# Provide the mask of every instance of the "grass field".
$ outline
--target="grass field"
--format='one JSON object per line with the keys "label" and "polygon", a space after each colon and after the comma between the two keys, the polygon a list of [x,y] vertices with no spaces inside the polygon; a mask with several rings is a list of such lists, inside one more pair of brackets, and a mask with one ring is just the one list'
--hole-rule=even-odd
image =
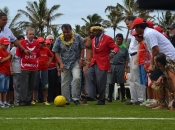
{"label": "grass field", "polygon": [[125,105],[119,101],[114,101],[103,106],[93,105],[97,102],[88,102],[88,105],[83,105],[77,106],[72,103],[68,106],[62,107],[55,107],[53,103],[49,106],[44,106],[43,104],[39,103],[34,106],[26,106],[24,107],[16,106],[12,108],[0,108],[0,130],[82,130],[140,130],[175,130],[175,112],[167,110],[152,110],[147,108],[143,106],[135,106],[137,105],[129,106]]}

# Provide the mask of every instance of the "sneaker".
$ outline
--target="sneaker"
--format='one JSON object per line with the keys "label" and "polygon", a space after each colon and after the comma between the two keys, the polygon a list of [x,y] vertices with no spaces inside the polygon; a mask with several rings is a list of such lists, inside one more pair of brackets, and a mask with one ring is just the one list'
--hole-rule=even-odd
{"label": "sneaker", "polygon": [[146,106],[148,104],[152,103],[152,101],[148,100],[146,100],[139,105],[141,106]]}
{"label": "sneaker", "polygon": [[80,104],[79,100],[75,100],[74,103],[76,105],[80,105]]}
{"label": "sneaker", "polygon": [[19,106],[19,103],[14,103],[15,106]]}
{"label": "sneaker", "polygon": [[158,102],[154,102],[145,106],[148,108],[155,108],[160,105],[159,104]]}
{"label": "sneaker", "polygon": [[8,103],[5,103],[4,106],[6,108],[8,108],[12,106]]}
{"label": "sneaker", "polygon": [[45,103],[43,104],[49,106],[50,105],[47,101],[42,103]]}
{"label": "sneaker", "polygon": [[4,108],[6,106],[4,104],[0,104],[0,108]]}
{"label": "sneaker", "polygon": [[37,104],[36,103],[36,101],[34,100],[30,103],[33,105]]}

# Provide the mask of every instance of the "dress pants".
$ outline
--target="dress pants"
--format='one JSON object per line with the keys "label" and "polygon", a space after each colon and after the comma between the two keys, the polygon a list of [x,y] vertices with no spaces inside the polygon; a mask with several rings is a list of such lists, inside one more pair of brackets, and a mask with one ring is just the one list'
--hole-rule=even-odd
{"label": "dress pants", "polygon": [[[107,79],[107,75],[108,71],[100,70],[98,66],[96,65],[98,64],[94,64],[94,65],[90,67],[87,71],[86,76],[86,86],[85,84],[86,89],[86,93],[89,97],[94,99],[94,96],[96,93],[99,94],[98,103],[105,103],[105,92]],[[95,89],[97,89],[96,92],[95,94]]]}

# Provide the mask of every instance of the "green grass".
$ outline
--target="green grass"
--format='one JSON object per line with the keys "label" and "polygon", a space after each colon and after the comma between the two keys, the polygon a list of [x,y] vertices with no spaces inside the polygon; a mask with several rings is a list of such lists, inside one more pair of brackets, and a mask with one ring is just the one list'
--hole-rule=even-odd
{"label": "green grass", "polygon": [[[88,130],[92,129],[93,130],[107,130],[105,129],[111,130],[115,129],[116,130],[174,130],[175,128],[174,124],[175,120],[143,120],[139,119],[135,120],[129,119],[110,119],[106,120],[98,119],[85,119],[88,117],[92,117],[96,118],[99,117],[127,118],[131,117],[140,118],[175,118],[175,112],[167,110],[152,110],[147,108],[143,106],[130,106],[122,104],[120,101],[114,101],[103,106],[93,105],[97,102],[88,102],[88,105],[83,105],[77,106],[72,103],[68,106],[62,107],[55,107],[53,103],[51,106],[44,106],[43,104],[39,103],[34,106],[26,106],[24,107],[16,106],[13,108],[0,108],[0,129],[3,130],[59,130],[57,129],[66,130],[75,130],[79,129]],[[49,118],[54,117],[59,117],[64,119],[42,119],[47,117]],[[63,118],[69,118],[73,117],[78,119],[65,119]],[[84,117],[84,119],[80,119],[80,117]],[[37,119],[30,119],[35,118]]]}

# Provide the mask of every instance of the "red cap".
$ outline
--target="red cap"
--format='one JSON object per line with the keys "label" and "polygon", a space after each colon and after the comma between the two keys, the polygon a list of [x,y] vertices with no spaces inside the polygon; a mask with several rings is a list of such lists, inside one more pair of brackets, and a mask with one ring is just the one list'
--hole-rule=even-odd
{"label": "red cap", "polygon": [[153,28],[154,24],[152,21],[148,20],[145,22],[148,24],[149,28]]}
{"label": "red cap", "polygon": [[47,44],[51,45],[52,43],[52,41],[48,39],[46,39],[45,42],[46,45],[49,45]]}
{"label": "red cap", "polygon": [[44,38],[42,37],[38,37],[37,41],[40,43],[44,43]]}
{"label": "red cap", "polygon": [[157,26],[155,27],[154,28],[154,29],[161,33],[163,32],[163,29],[161,27]]}
{"label": "red cap", "polygon": [[134,36],[138,35],[138,36],[142,36],[144,35],[139,35],[136,33],[138,32],[134,32],[130,35]]}
{"label": "red cap", "polygon": [[129,29],[134,29],[135,26],[140,24],[145,23],[143,18],[136,18],[133,22],[131,28]]}
{"label": "red cap", "polygon": [[165,33],[162,34],[167,38],[168,38],[168,35]]}
{"label": "red cap", "polygon": [[5,37],[3,37],[0,39],[0,43],[4,45],[9,45],[10,43],[9,39]]}

